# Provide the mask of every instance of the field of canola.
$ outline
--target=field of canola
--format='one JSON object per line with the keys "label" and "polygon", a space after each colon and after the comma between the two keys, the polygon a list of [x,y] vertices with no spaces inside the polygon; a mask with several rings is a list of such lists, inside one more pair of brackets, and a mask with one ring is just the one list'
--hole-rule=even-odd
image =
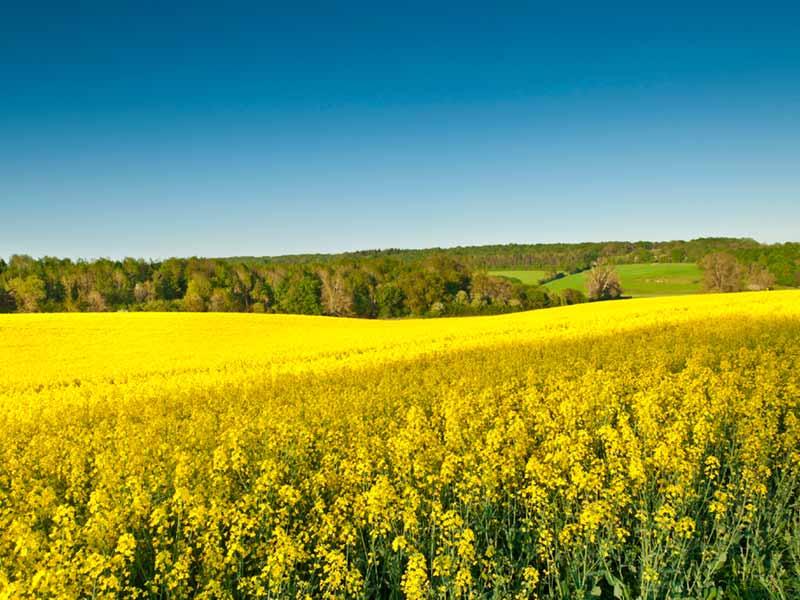
{"label": "field of canola", "polygon": [[275,315],[217,314],[100,314],[0,315],[0,598],[716,598],[797,598],[800,586],[800,291],[623,300],[491,317],[428,320],[374,321]]}

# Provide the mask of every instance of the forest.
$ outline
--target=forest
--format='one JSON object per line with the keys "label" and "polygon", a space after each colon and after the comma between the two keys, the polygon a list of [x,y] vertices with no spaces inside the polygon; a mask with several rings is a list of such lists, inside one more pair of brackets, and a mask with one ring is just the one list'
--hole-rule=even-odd
{"label": "forest", "polygon": [[566,289],[557,292],[486,273],[490,269],[515,268],[541,269],[551,278],[588,269],[599,261],[610,264],[697,262],[702,265],[704,257],[720,252],[734,257],[743,269],[757,267],[769,273],[777,286],[800,287],[800,243],[763,244],[748,238],[702,238],[689,241],[505,245],[416,250],[387,249],[325,255],[297,255],[272,257],[174,258],[158,261],[129,258],[114,260],[104,258],[89,261],[50,257],[36,258],[20,254],[0,261],[0,312],[127,311],[262,312],[374,318],[492,314],[586,302],[585,290]]}

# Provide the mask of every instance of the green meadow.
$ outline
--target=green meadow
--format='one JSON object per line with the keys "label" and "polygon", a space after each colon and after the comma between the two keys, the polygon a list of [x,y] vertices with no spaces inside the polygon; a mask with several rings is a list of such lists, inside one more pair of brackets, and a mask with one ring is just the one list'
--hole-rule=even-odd
{"label": "green meadow", "polygon": [[[638,297],[697,293],[701,291],[702,273],[695,263],[655,263],[653,264],[624,264],[615,266],[619,273],[624,295]],[[586,291],[586,279],[588,270],[554,280],[544,285],[548,290],[559,291],[569,288]],[[512,270],[492,271],[491,274],[518,279],[524,283],[535,284],[544,277],[544,272],[535,270],[528,271]]]}
{"label": "green meadow", "polygon": [[491,271],[490,274],[517,280],[525,284],[532,285],[539,285],[539,282],[547,276],[547,272],[543,270],[502,270],[500,271]]}

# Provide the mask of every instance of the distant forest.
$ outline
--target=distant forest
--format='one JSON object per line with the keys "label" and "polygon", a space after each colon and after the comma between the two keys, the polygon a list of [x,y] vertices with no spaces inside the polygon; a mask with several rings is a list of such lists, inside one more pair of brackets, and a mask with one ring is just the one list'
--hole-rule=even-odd
{"label": "distant forest", "polygon": [[412,250],[397,249],[373,250],[324,255],[317,254],[268,257],[172,258],[160,262],[139,259],[78,261],[48,257],[38,259],[16,254],[7,262],[0,258],[0,312],[119,311],[198,311],[265,312],[381,318],[491,314],[585,302],[583,290],[550,291],[541,287],[490,275],[487,271],[503,269],[543,269],[551,279],[562,273],[574,273],[588,269],[599,260],[613,264],[699,262],[709,254],[721,252],[731,255],[744,267],[755,265],[769,271],[780,286],[800,286],[800,243],[763,244],[748,238],[702,238],[689,241],[649,242],[613,242],[562,244],[518,244]]}

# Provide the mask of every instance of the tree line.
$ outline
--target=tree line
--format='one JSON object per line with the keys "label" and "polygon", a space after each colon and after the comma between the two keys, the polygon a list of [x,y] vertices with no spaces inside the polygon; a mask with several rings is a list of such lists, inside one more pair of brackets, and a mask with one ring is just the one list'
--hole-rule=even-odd
{"label": "tree line", "polygon": [[[622,291],[612,267],[619,263],[694,258],[704,269],[708,291],[732,291],[745,288],[762,289],[780,285],[800,286],[800,244],[763,245],[748,239],[706,238],[689,242],[570,244],[487,246],[471,249],[372,251],[334,255],[302,255],[294,257],[219,259],[196,258],[150,261],[139,259],[77,261],[51,257],[35,259],[25,255],[13,255],[8,262],[0,258],[0,312],[117,311],[168,311],[267,312],[373,318],[494,314],[621,297]],[[594,268],[586,291],[569,289],[559,292],[488,274],[487,263],[507,269],[519,265],[526,260],[525,266],[547,270],[550,276]],[[646,247],[659,254],[639,254]],[[702,247],[707,254],[697,254]]]}
{"label": "tree line", "polygon": [[219,259],[191,258],[171,258],[157,263],[138,259],[78,261],[48,257],[38,259],[16,254],[7,262],[0,260],[0,312],[110,311],[174,311],[265,312],[374,318],[492,314],[579,302],[585,299],[579,292],[549,293],[542,288],[472,270],[457,260],[441,254],[431,254],[414,263],[388,258],[349,260],[311,264],[250,264]]}
{"label": "tree line", "polygon": [[432,255],[440,254],[452,258],[472,270],[531,269],[543,270],[553,274],[561,272],[569,274],[586,270],[599,261],[621,264],[650,263],[698,263],[707,255],[718,252],[727,252],[744,264],[760,264],[770,270],[779,285],[800,286],[800,243],[762,244],[750,238],[705,237],[687,241],[679,240],[658,242],[642,241],[633,242],[621,241],[545,244],[515,244],[444,248],[367,250],[329,255],[313,254],[267,257],[236,257],[225,260],[250,265],[288,264],[301,265],[314,265],[347,260],[358,261],[387,258],[404,263],[416,263]]}

